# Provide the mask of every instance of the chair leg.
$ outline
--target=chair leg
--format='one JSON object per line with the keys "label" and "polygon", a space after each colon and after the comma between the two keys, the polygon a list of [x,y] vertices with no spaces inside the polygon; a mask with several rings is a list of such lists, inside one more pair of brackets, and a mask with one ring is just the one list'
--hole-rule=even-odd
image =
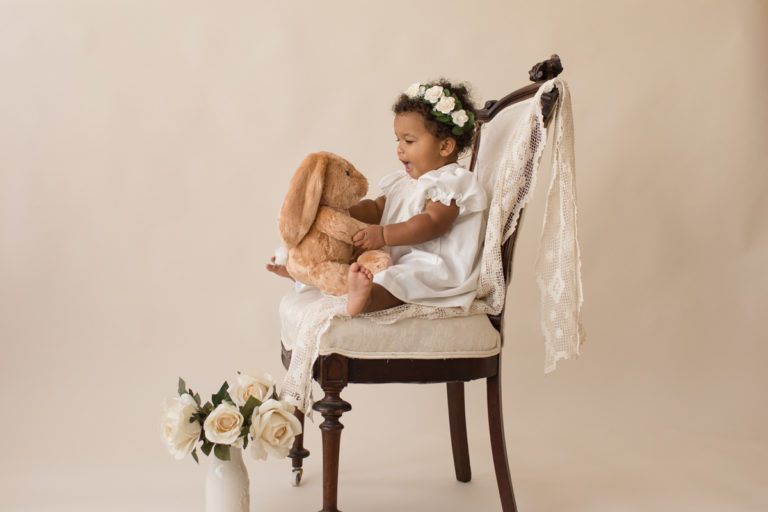
{"label": "chair leg", "polygon": [[451,440],[456,479],[462,482],[469,482],[471,479],[471,471],[468,446],[465,409],[464,382],[448,382],[447,387],[448,409]]}
{"label": "chair leg", "polygon": [[497,481],[503,512],[517,512],[508,464],[504,433],[501,398],[500,379],[501,368],[499,360],[499,370],[496,376],[487,377],[487,400],[492,453]]}
{"label": "chair leg", "polygon": [[325,356],[320,361],[320,375],[319,382],[325,394],[323,399],[313,404],[313,409],[321,413],[325,421],[320,425],[323,450],[323,509],[319,512],[338,512],[337,503],[340,442],[342,429],[344,428],[339,419],[343,413],[351,410],[351,405],[347,402],[340,398],[340,393],[347,383],[347,374],[346,359],[335,354],[330,356]]}
{"label": "chair leg", "polygon": [[299,421],[302,427],[302,433],[296,436],[295,440],[289,453],[289,456],[292,460],[292,485],[297,486],[300,484],[303,473],[303,459],[309,456],[310,452],[303,447],[303,435],[305,415],[297,408],[294,413],[295,416]]}

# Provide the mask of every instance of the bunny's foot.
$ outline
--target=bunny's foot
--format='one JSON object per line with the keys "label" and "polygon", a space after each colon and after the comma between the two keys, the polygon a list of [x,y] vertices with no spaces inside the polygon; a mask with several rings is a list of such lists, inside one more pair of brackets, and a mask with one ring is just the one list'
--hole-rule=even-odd
{"label": "bunny's foot", "polygon": [[382,250],[374,250],[370,251],[367,251],[361,254],[357,259],[357,263],[369,270],[372,274],[376,274],[392,265],[392,260],[389,254]]}

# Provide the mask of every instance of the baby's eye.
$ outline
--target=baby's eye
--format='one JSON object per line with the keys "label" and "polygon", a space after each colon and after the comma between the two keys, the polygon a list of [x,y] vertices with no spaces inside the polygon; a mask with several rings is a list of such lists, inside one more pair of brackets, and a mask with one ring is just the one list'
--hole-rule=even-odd
{"label": "baby's eye", "polygon": [[345,174],[348,176],[350,176],[350,173],[348,169],[345,169]]}

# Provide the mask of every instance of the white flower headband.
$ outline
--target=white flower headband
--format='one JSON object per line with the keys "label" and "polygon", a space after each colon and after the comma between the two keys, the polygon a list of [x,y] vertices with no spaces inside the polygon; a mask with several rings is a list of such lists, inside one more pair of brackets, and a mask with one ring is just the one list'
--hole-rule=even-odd
{"label": "white flower headband", "polygon": [[427,103],[434,106],[430,113],[439,121],[453,126],[452,133],[458,136],[462,135],[472,127],[475,119],[474,114],[470,111],[464,110],[460,100],[449,90],[437,85],[414,83],[403,93],[410,99],[414,99],[418,98]]}

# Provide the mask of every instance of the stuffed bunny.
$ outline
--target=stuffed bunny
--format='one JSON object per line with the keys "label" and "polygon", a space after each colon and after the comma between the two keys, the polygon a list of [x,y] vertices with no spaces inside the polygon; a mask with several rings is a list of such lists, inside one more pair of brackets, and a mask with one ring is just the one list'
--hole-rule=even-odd
{"label": "stuffed bunny", "polygon": [[375,273],[387,267],[391,262],[389,255],[383,250],[369,251],[359,255],[352,243],[352,235],[368,225],[349,216],[349,208],[357,203],[367,194],[368,180],[346,160],[332,153],[321,152],[308,155],[292,178],[278,217],[278,228],[282,239],[288,251],[287,271],[297,281],[317,287],[327,294],[340,295],[347,293],[347,278],[350,264],[357,258],[358,263]]}

